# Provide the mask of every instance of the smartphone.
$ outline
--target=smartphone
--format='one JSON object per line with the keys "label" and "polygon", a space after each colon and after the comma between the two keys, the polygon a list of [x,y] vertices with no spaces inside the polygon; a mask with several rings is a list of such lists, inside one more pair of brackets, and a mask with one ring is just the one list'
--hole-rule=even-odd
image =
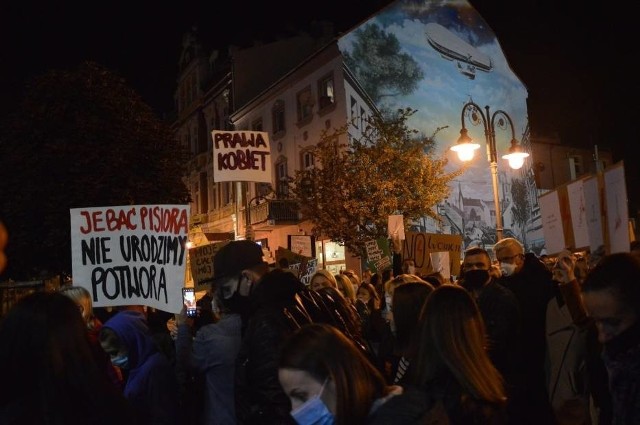
{"label": "smartphone", "polygon": [[196,305],[196,301],[195,290],[192,286],[188,288],[183,288],[183,302],[186,307],[186,311],[187,317],[195,317],[197,312]]}

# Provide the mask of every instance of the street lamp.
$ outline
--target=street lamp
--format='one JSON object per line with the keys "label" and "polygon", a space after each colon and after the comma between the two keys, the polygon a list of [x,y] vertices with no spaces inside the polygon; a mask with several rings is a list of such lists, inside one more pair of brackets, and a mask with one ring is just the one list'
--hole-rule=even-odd
{"label": "street lamp", "polygon": [[457,153],[460,161],[469,161],[473,158],[475,151],[481,146],[471,139],[465,126],[465,114],[470,113],[471,120],[473,125],[483,124],[487,148],[487,154],[490,165],[492,178],[494,202],[496,211],[496,237],[498,242],[503,236],[502,212],[500,205],[498,187],[497,159],[495,133],[495,125],[502,129],[506,129],[508,124],[512,132],[511,145],[508,154],[502,156],[503,159],[507,159],[511,168],[518,169],[523,167],[524,159],[530,155],[523,151],[516,138],[513,122],[510,116],[504,110],[498,110],[491,114],[489,106],[485,106],[486,115],[476,103],[469,101],[463,107],[461,113],[461,125],[460,136],[456,144],[450,149]]}

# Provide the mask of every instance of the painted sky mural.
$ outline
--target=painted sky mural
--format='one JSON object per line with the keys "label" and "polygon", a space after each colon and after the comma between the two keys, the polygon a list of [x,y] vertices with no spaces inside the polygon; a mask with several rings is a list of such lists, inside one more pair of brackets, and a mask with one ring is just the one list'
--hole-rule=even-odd
{"label": "painted sky mural", "polygon": [[[398,0],[339,39],[339,47],[360,83],[381,110],[392,110],[409,107],[418,111],[410,118],[409,125],[429,136],[441,128],[436,135],[436,155],[447,155],[450,170],[466,166],[464,174],[455,181],[446,204],[454,221],[450,232],[466,234],[465,243],[492,246],[495,221],[492,183],[483,124],[474,125],[470,114],[465,115],[465,125],[471,138],[481,145],[471,162],[463,164],[450,149],[460,137],[462,111],[465,104],[472,101],[485,112],[485,106],[489,106],[492,114],[501,109],[512,118],[516,140],[528,151],[528,120],[526,103],[527,89],[511,69],[495,35],[477,11],[466,1],[417,1]],[[528,159],[520,170],[512,170],[501,156],[507,153],[512,135],[510,127],[502,128],[497,123],[494,127],[498,158],[499,190],[503,214],[504,236],[515,236],[526,244],[528,249],[539,252],[544,243],[538,217],[537,198]],[[376,40],[392,52],[387,58],[376,47]],[[376,61],[357,61],[366,53],[377,55]],[[385,81],[383,75],[393,76]]]}

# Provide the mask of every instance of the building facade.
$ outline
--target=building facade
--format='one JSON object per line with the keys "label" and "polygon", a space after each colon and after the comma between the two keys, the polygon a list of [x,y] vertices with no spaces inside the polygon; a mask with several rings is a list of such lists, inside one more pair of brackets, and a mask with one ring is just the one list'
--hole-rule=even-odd
{"label": "building facade", "polygon": [[[192,152],[185,179],[193,197],[190,241],[197,244],[220,240],[251,238],[261,243],[267,259],[274,263],[276,249],[290,247],[290,236],[311,235],[311,223],[302,222],[289,195],[289,179],[296,171],[316,166],[308,149],[319,141],[321,132],[350,123],[349,136],[357,137],[364,117],[376,110],[409,106],[419,111],[410,124],[427,135],[437,127],[444,128],[437,141],[441,152],[449,158],[449,147],[457,139],[462,105],[470,101],[483,105],[497,105],[494,110],[507,111],[513,120],[511,129],[531,156],[521,169],[513,171],[499,164],[499,196],[505,236],[514,236],[524,241],[530,251],[540,251],[544,246],[537,200],[540,193],[592,171],[589,153],[549,140],[530,136],[526,110],[526,89],[509,68],[495,36],[475,10],[467,2],[445,2],[435,7],[427,1],[423,10],[416,9],[415,2],[398,1],[345,34],[335,37],[330,26],[321,25],[307,33],[267,43],[206,53],[193,32],[184,37],[175,99],[177,115],[173,126],[176,136]],[[488,228],[495,227],[496,209],[490,187],[487,161],[479,158],[451,188],[450,196],[436,207],[442,221],[424,219],[411,223],[409,230],[461,234],[466,245],[494,239]],[[213,176],[213,151],[211,130],[264,130],[270,137],[273,175],[271,184],[246,182],[215,182]],[[360,270],[361,261],[327,238],[312,241],[319,267],[336,272],[346,268]],[[472,127],[476,117],[466,116],[470,135],[481,141],[484,133]],[[499,152],[505,152],[510,138],[500,133],[496,138]],[[387,57],[378,54],[387,43],[397,49]],[[606,165],[611,161],[610,153],[604,152],[599,160]],[[519,208],[527,210],[525,219],[512,213]],[[451,21],[451,16],[467,16],[464,23]],[[460,167],[455,158],[450,158],[451,167]],[[381,73],[385,78],[370,78]],[[457,14],[443,13],[457,9]]]}

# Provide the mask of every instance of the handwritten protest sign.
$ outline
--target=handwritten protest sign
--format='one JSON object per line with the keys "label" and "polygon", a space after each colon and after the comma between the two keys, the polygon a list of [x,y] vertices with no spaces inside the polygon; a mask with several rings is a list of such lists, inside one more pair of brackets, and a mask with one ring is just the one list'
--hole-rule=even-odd
{"label": "handwritten protest sign", "polygon": [[309,285],[311,278],[317,269],[317,258],[305,260],[301,263],[291,265],[290,270],[294,271],[294,274],[297,270],[297,275],[300,281],[305,285]]}
{"label": "handwritten protest sign", "polygon": [[288,243],[290,251],[295,253],[306,257],[311,258],[315,257],[315,239],[313,236],[305,235],[288,235]]}
{"label": "handwritten protest sign", "polygon": [[272,173],[269,136],[267,132],[251,131],[226,131],[212,130],[213,144],[213,155],[214,177],[215,182],[236,181],[246,181],[271,183]]}
{"label": "handwritten protest sign", "polygon": [[317,259],[305,256],[282,247],[279,247],[276,251],[276,260],[279,264],[281,259],[285,258],[289,264],[288,269],[292,272],[306,285],[310,284],[310,279],[317,269]]}
{"label": "handwritten protest sign", "polygon": [[191,273],[196,291],[201,291],[210,289],[214,273],[213,259],[215,255],[228,241],[220,242],[211,243],[189,249],[188,253]]}
{"label": "handwritten protest sign", "polygon": [[129,205],[108,207],[78,208],[70,210],[71,226],[72,270],[74,284],[85,287],[91,294],[94,306],[144,305],[173,313],[179,313],[182,307],[182,288],[184,284],[189,207],[185,205]]}
{"label": "handwritten protest sign", "polygon": [[374,240],[368,240],[365,244],[367,255],[367,267],[373,272],[380,272],[392,266],[390,249],[389,248],[389,242],[387,238],[381,238]]}
{"label": "handwritten protest sign", "polygon": [[437,234],[413,232],[406,232],[407,239],[402,243],[402,258],[414,258],[417,275],[424,275],[436,271],[430,254],[433,252],[448,252],[450,273],[457,276],[460,271],[460,264],[462,249],[462,235]]}

